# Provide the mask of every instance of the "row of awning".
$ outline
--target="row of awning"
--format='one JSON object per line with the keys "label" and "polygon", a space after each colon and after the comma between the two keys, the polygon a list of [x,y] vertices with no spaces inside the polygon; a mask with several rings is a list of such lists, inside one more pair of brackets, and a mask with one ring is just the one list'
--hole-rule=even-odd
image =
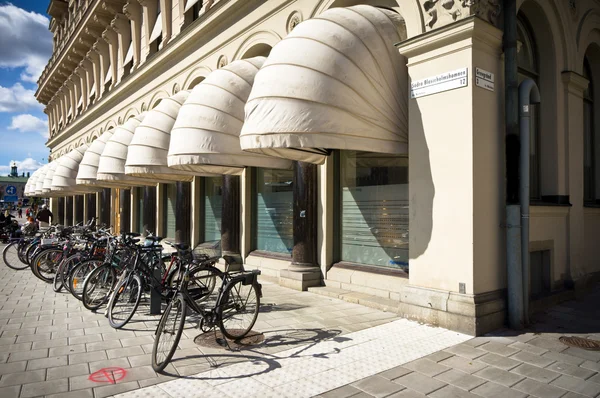
{"label": "row of awning", "polygon": [[193,177],[240,173],[247,167],[291,169],[293,160],[322,164],[332,149],[353,150],[392,154],[406,154],[408,149],[407,84],[406,64],[393,45],[403,39],[400,35],[401,17],[392,11],[364,5],[330,9],[319,16],[301,23],[284,39],[274,46],[268,58],[260,57],[239,60],[212,72],[190,91],[181,91],[163,100],[154,108],[131,118],[115,128],[107,131],[89,145],[83,145],[36,171],[26,185],[25,196],[58,196],[94,192],[106,187],[126,188],[178,181],[191,181]]}

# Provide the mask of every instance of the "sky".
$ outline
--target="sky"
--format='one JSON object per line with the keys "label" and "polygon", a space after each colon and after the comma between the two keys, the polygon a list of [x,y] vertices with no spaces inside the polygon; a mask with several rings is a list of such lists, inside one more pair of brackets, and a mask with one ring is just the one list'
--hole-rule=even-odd
{"label": "sky", "polygon": [[23,172],[32,172],[48,162],[49,149],[44,145],[48,138],[47,115],[43,113],[44,105],[38,103],[34,96],[37,86],[37,80],[52,54],[52,33],[48,30],[50,19],[46,12],[50,0],[0,0],[0,175],[7,175],[13,162],[17,163],[19,174]]}

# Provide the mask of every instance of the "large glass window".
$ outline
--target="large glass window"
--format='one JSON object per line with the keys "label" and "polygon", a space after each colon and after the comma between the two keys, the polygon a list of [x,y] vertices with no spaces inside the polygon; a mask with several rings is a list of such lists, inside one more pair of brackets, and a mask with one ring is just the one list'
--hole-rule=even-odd
{"label": "large glass window", "polygon": [[145,232],[144,227],[144,189],[145,188],[141,187],[136,188],[137,206],[137,231],[142,234],[146,233]]}
{"label": "large glass window", "polygon": [[282,170],[258,168],[256,174],[255,214],[253,247],[258,250],[291,254],[293,247],[293,170]]}
{"label": "large glass window", "polygon": [[342,261],[408,270],[408,208],[408,160],[406,156],[349,151],[341,151],[339,172],[340,178],[340,198],[341,204],[339,256]]}
{"label": "large glass window", "polygon": [[588,88],[584,91],[584,201],[587,203],[594,203],[596,198],[596,190],[595,183],[596,179],[595,172],[595,146],[594,131],[595,127],[594,112],[594,106],[593,89],[591,69],[587,56],[584,61],[584,76],[589,82]]}
{"label": "large glass window", "polygon": [[163,234],[167,237],[171,238],[175,238],[176,225],[175,216],[176,212],[176,208],[177,188],[175,184],[166,184],[164,189],[163,212]]}
{"label": "large glass window", "polygon": [[[528,78],[532,78],[541,90],[539,79],[539,67],[538,56],[531,28],[525,19],[519,18],[517,26],[517,36],[520,46],[517,57],[518,65],[518,80],[519,84],[524,80]],[[539,105],[530,105],[530,195],[531,199],[541,199],[540,186],[540,132]]]}
{"label": "large glass window", "polygon": [[207,177],[203,178],[204,190],[203,188],[204,196],[204,241],[208,242],[213,241],[217,241],[221,239],[221,225],[222,203],[222,199],[223,177]]}

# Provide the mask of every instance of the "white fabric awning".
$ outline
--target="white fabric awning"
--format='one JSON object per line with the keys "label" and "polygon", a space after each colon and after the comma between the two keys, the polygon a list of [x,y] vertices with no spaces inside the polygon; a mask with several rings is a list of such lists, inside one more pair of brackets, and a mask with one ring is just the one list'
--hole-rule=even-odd
{"label": "white fabric awning", "polygon": [[210,73],[205,80],[196,86],[181,108],[172,130],[168,158],[169,167],[198,173],[203,172],[225,174],[240,174],[246,166],[288,169],[292,168],[292,163],[288,160],[242,151],[239,139],[244,120],[244,106],[252,88],[254,78],[264,61],[264,56],[236,61]]}
{"label": "white fabric awning", "polygon": [[124,65],[126,65],[133,60],[133,40],[130,44],[124,59],[123,64]]}
{"label": "white fabric awning", "polygon": [[152,32],[150,36],[150,39],[148,43],[152,43],[153,42],[159,37],[162,32],[162,12],[160,12],[157,16]]}
{"label": "white fabric awning", "polygon": [[58,165],[58,160],[54,160],[48,165],[45,176],[43,181],[42,190],[42,194],[44,195],[53,196],[51,191],[52,181],[56,168]]}
{"label": "white fabric awning", "polygon": [[257,75],[245,109],[246,118],[241,134],[241,147],[245,150],[313,163],[323,163],[329,149],[338,149],[401,154],[408,154],[408,115],[407,70],[405,61],[393,45],[403,39],[399,28],[402,22],[400,15],[388,10],[365,5],[329,9],[319,16],[301,23],[284,39],[275,45],[265,63]]}
{"label": "white fabric awning", "polygon": [[34,172],[33,172],[28,180],[28,183],[25,192],[24,192],[26,196],[35,196],[35,188],[39,169]]}
{"label": "white fabric awning", "polygon": [[167,158],[171,136],[171,131],[181,107],[191,93],[187,91],[181,91],[171,97],[163,99],[154,109],[150,110],[136,129],[128,149],[125,167],[125,173],[136,177],[155,178],[166,182],[177,181],[192,181],[194,176],[199,173],[177,170],[168,167]]}
{"label": "white fabric awning", "polygon": [[37,178],[34,190],[36,196],[42,196],[43,191],[42,191],[44,179],[45,177],[48,165],[44,165],[43,167],[38,170],[38,178]]}
{"label": "white fabric awning", "polygon": [[91,185],[100,187],[104,186],[97,181],[97,174],[100,157],[105,147],[107,141],[112,137],[114,130],[111,129],[104,132],[101,136],[97,138],[90,144],[81,161],[76,179],[76,183],[79,185]]}
{"label": "white fabric awning", "polygon": [[98,192],[97,188],[81,185],[77,185],[76,179],[81,161],[82,161],[85,152],[88,148],[88,144],[84,144],[72,150],[68,153],[57,160],[58,162],[52,179],[51,192],[75,194],[80,193]]}
{"label": "white fabric awning", "polygon": [[144,119],[148,112],[144,112],[139,115],[130,119],[122,125],[115,128],[112,137],[108,140],[100,157],[97,174],[97,180],[102,184],[106,186],[125,187],[137,186],[156,185],[158,181],[155,179],[146,179],[130,176],[125,174],[125,164],[127,157],[128,147],[133,137],[135,130]]}
{"label": "white fabric awning", "polygon": [[184,12],[188,12],[198,1],[199,0],[187,0],[185,7],[185,8]]}

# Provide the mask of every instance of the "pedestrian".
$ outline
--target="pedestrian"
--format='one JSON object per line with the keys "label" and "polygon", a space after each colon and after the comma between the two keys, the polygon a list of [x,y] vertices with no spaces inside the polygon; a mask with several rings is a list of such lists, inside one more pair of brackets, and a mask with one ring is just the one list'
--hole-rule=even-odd
{"label": "pedestrian", "polygon": [[39,221],[40,225],[41,228],[48,227],[49,227],[50,223],[50,219],[54,217],[50,210],[47,209],[47,205],[43,204],[45,205],[42,205],[42,210],[36,215],[35,219]]}
{"label": "pedestrian", "polygon": [[27,208],[26,211],[26,216],[27,218],[31,216],[30,208]]}
{"label": "pedestrian", "polygon": [[22,218],[22,209],[20,206],[18,209],[18,217],[21,218]]}

